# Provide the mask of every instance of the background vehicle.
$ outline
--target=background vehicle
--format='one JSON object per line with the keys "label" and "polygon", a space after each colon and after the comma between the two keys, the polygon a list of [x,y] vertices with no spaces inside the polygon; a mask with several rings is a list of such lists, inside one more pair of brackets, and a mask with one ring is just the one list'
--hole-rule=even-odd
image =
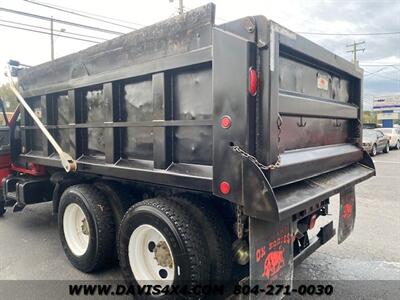
{"label": "background vehicle", "polygon": [[381,128],[377,131],[381,131],[384,135],[388,137],[390,145],[390,147],[399,150],[400,148],[400,128]]}
{"label": "background vehicle", "polygon": [[190,284],[222,282],[270,283],[276,280],[292,280],[294,267],[336,234],[332,221],[321,227],[316,236],[308,236],[318,218],[327,215],[330,196],[340,193],[341,210],[338,231],[338,241],[343,242],[353,229],[355,214],[355,185],[376,174],[373,163],[362,147],[362,109],[361,92],[362,72],[352,64],[262,16],[248,17],[216,26],[214,5],[210,4],[181,16],[167,20],[48,63],[19,71],[18,83],[23,94],[20,121],[10,122],[11,160],[3,170],[4,203],[18,211],[27,205],[50,200],[58,214],[60,237],[67,257],[75,267],[85,272],[97,271],[113,259],[117,243],[119,261],[124,277],[131,282]]}
{"label": "background vehicle", "polygon": [[374,156],[379,152],[389,153],[390,147],[389,138],[386,136],[384,134],[381,130],[376,130],[364,129],[363,132],[363,146],[365,150],[373,156]]}

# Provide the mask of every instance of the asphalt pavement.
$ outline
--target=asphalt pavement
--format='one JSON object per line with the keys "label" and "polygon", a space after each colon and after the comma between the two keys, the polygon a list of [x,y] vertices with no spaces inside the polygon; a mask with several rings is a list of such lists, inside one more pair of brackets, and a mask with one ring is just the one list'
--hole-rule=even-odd
{"label": "asphalt pavement", "polygon": [[[294,280],[312,280],[311,282],[333,283],[334,287],[334,295],[329,299],[398,299],[400,282],[400,151],[392,151],[388,154],[380,154],[373,159],[377,169],[377,176],[356,186],[357,203],[357,216],[354,232],[344,243],[338,245],[335,237],[307,259],[295,269]],[[52,214],[52,208],[50,202],[26,207],[22,212],[16,213],[7,212],[0,220],[0,284],[7,282],[16,283],[8,280],[41,280],[46,283],[50,280],[97,280],[120,279],[121,276],[117,267],[98,274],[84,274],[72,267],[65,256],[58,236],[57,217]],[[23,289],[16,286],[16,290],[11,294],[3,294],[0,289],[0,299],[27,297],[26,299],[42,299],[46,289]],[[332,215],[325,219],[333,219],[337,228],[338,214],[338,197],[332,197],[330,211]],[[51,299],[57,299],[58,295],[53,295]]]}

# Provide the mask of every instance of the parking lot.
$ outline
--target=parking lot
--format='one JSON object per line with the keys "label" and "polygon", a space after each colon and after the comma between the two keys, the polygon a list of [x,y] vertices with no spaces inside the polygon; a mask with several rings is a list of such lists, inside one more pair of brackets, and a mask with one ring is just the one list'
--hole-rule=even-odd
{"label": "parking lot", "polygon": [[[392,289],[382,294],[383,283],[377,280],[400,280],[400,151],[392,151],[388,154],[381,154],[374,158],[377,170],[377,176],[357,186],[357,216],[355,229],[352,235],[342,244],[337,246],[336,237],[303,262],[295,271],[295,279],[302,280],[327,280],[327,282],[335,282],[335,298],[375,298],[390,298],[399,292]],[[0,280],[82,280],[115,279],[121,278],[117,267],[100,274],[83,274],[72,267],[65,256],[59,240],[57,226],[57,217],[52,214],[52,208],[50,202],[24,208],[22,212],[13,214],[9,210],[0,221]],[[333,205],[330,212],[337,226],[338,197],[333,197],[331,201]],[[33,299],[40,298],[41,290],[20,291]]]}

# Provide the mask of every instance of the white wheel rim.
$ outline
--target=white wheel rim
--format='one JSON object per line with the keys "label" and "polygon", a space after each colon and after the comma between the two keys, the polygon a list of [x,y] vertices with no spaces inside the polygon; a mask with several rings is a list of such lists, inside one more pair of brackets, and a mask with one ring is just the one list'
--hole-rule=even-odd
{"label": "white wheel rim", "polygon": [[140,285],[153,284],[158,284],[162,286],[170,285],[173,283],[175,275],[175,265],[173,255],[170,247],[165,237],[153,226],[145,224],[140,226],[134,230],[130,238],[128,248],[129,263],[134,276],[136,280]]}
{"label": "white wheel rim", "polygon": [[66,208],[64,212],[63,221],[63,225],[64,235],[69,248],[75,256],[80,256],[84,255],[87,250],[89,245],[90,231],[88,224],[87,219],[83,211],[80,206],[74,203],[70,203]]}

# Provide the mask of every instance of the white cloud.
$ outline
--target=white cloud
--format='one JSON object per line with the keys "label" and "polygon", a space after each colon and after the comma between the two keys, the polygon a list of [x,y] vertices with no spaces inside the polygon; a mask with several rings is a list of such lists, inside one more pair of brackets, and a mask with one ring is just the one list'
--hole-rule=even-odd
{"label": "white cloud", "polygon": [[[217,23],[235,19],[250,15],[263,15],[294,31],[319,32],[344,32],[348,33],[359,32],[400,31],[400,1],[354,1],[328,0],[324,1],[308,0],[253,0],[241,1],[215,0],[217,7]],[[88,0],[84,1],[80,0],[41,0],[57,5],[131,21],[139,24],[148,25],[169,17],[177,11],[178,0],[171,4],[168,0],[118,0],[108,1]],[[390,63],[400,63],[400,36],[374,36],[370,37],[338,36],[321,36],[307,35],[306,37],[323,46],[343,57],[350,59],[350,54],[346,52],[346,45],[354,39],[361,39],[366,40],[366,52],[360,55],[361,62]],[[2,43],[0,50],[0,67],[9,59],[15,59],[30,65],[34,65],[50,60],[50,40],[49,36],[6,28],[0,26],[0,35]],[[128,31],[108,24],[103,24],[95,21],[34,5],[21,0],[0,0],[0,6],[71,21],[115,30]],[[364,82],[367,93],[395,92],[400,90],[398,81],[384,79],[377,76],[371,76]],[[55,40],[55,55],[59,57],[89,47],[91,43],[66,39],[60,37]],[[49,27],[49,22],[6,13],[0,11],[0,19],[32,24],[38,26]],[[55,23],[55,29],[107,38],[111,35]],[[185,8],[194,8],[210,2],[207,0],[184,0]],[[398,72],[393,68],[392,72],[380,74],[399,80]],[[375,72],[374,67],[366,67],[366,71]]]}

